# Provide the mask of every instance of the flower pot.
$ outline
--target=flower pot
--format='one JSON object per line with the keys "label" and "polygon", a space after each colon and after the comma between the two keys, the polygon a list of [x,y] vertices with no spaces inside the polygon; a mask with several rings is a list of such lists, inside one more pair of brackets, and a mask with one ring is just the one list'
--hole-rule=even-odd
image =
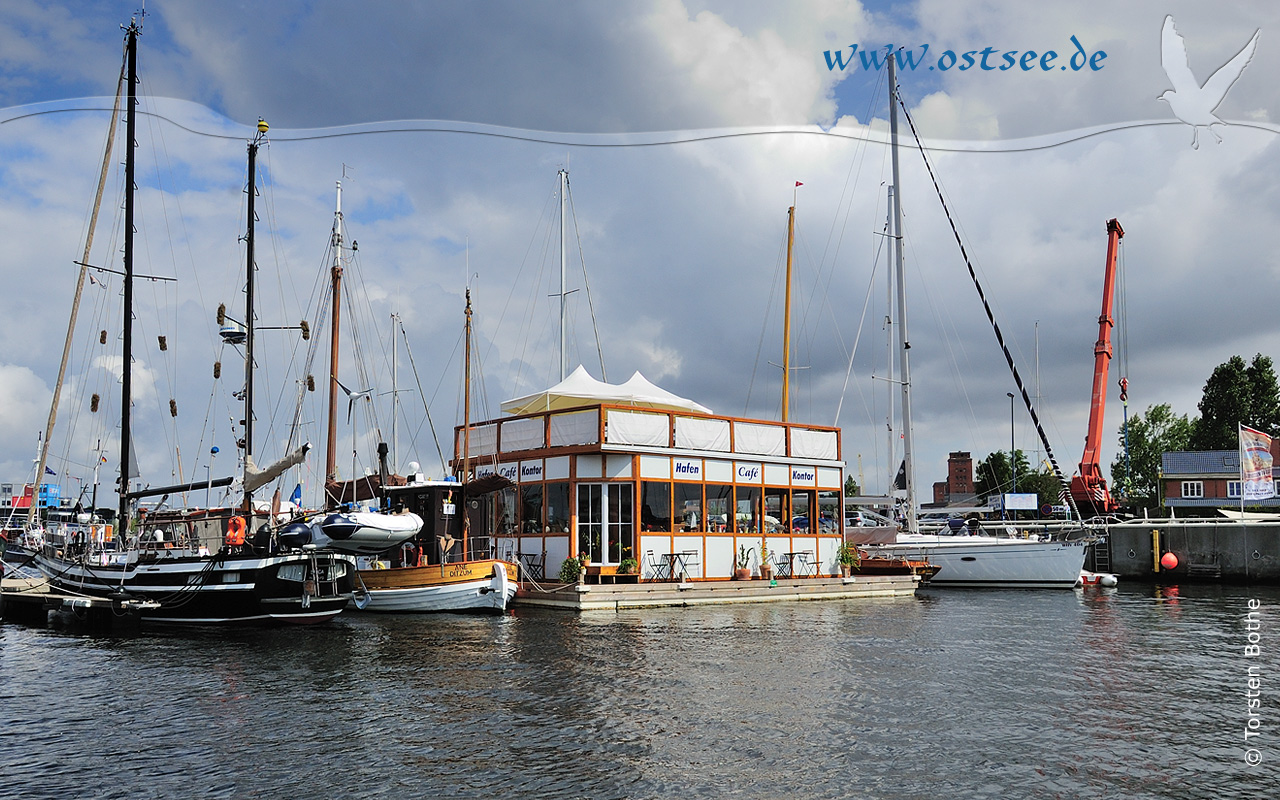
{"label": "flower pot", "polygon": [[772,580],[774,569],[771,565],[765,565],[760,567],[760,578],[763,580]]}
{"label": "flower pot", "polygon": [[736,568],[734,572],[734,580],[749,580],[751,576],[751,572],[749,568]]}
{"label": "flower pot", "polygon": [[841,564],[840,566],[841,576],[845,578],[850,577],[852,569],[852,565],[848,564]]}

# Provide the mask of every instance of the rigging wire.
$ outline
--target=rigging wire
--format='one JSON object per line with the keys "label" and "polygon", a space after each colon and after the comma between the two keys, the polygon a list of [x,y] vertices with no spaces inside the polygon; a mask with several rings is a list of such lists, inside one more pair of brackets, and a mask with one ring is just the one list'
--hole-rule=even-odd
{"label": "rigging wire", "polygon": [[975,271],[953,217],[943,195],[931,162],[921,141],[917,129],[905,103],[899,95],[894,98],[902,109],[941,204],[971,278],[1022,398],[1044,446],[1053,471],[1061,486],[1061,492],[1070,506],[1075,517],[1079,520],[1080,514],[1070,490],[1070,485],[1060,469],[1038,415],[1011,354]]}

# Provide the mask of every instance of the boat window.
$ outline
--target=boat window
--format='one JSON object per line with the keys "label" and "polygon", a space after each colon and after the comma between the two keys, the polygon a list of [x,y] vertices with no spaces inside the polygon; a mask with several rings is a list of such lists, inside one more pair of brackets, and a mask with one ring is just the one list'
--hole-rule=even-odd
{"label": "boat window", "polygon": [[641,526],[643,531],[671,531],[671,484],[666,482],[643,481],[641,491]]}
{"label": "boat window", "polygon": [[306,565],[303,563],[289,563],[281,566],[277,573],[277,577],[281,580],[301,582],[305,579]]}

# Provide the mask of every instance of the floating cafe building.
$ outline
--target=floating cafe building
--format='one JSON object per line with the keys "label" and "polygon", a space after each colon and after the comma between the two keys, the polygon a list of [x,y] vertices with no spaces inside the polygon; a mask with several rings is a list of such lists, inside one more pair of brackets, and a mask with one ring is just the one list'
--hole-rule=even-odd
{"label": "floating cafe building", "polygon": [[[504,418],[466,424],[455,429],[455,471],[474,470],[477,483],[502,487],[467,499],[472,550],[486,539],[493,553],[520,562],[525,580],[515,602],[580,609],[899,595],[913,593],[920,579],[913,574],[840,576],[836,553],[842,542],[844,469],[839,428],[721,416],[653,385],[638,373],[619,386],[596,381],[581,367],[551,389],[502,403]],[[583,582],[567,586],[557,577],[562,563],[574,556],[589,562]],[[759,580],[762,562],[777,569],[773,580]],[[733,580],[736,569],[745,566],[756,580]]]}

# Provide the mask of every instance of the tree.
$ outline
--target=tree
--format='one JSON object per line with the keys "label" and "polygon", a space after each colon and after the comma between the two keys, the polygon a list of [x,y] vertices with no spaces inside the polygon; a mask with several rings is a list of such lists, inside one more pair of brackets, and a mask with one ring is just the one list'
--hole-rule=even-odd
{"label": "tree", "polygon": [[1193,424],[1189,447],[1193,450],[1224,450],[1238,448],[1238,425],[1243,424],[1273,435],[1280,434],[1280,387],[1270,357],[1257,354],[1247,368],[1242,357],[1234,356],[1215,368],[1205,385],[1199,406],[1200,416]]}
{"label": "tree", "polygon": [[[997,451],[992,453],[978,464],[976,469],[975,494],[986,497],[1011,492],[1013,483],[1007,451]],[[1022,450],[1016,450],[1015,457],[1020,491],[1023,477],[1031,473],[1025,454]]]}
{"label": "tree", "polygon": [[1168,403],[1148,407],[1145,413],[1129,420],[1127,439],[1128,460],[1125,459],[1126,436],[1124,426],[1119,427],[1120,453],[1111,466],[1111,488],[1113,495],[1124,499],[1133,507],[1157,507],[1160,494],[1159,478],[1163,453],[1189,449],[1193,425],[1186,415],[1176,415]]}
{"label": "tree", "polygon": [[856,496],[860,495],[860,486],[854,479],[852,476],[847,476],[844,486],[844,495],[848,497]]}

